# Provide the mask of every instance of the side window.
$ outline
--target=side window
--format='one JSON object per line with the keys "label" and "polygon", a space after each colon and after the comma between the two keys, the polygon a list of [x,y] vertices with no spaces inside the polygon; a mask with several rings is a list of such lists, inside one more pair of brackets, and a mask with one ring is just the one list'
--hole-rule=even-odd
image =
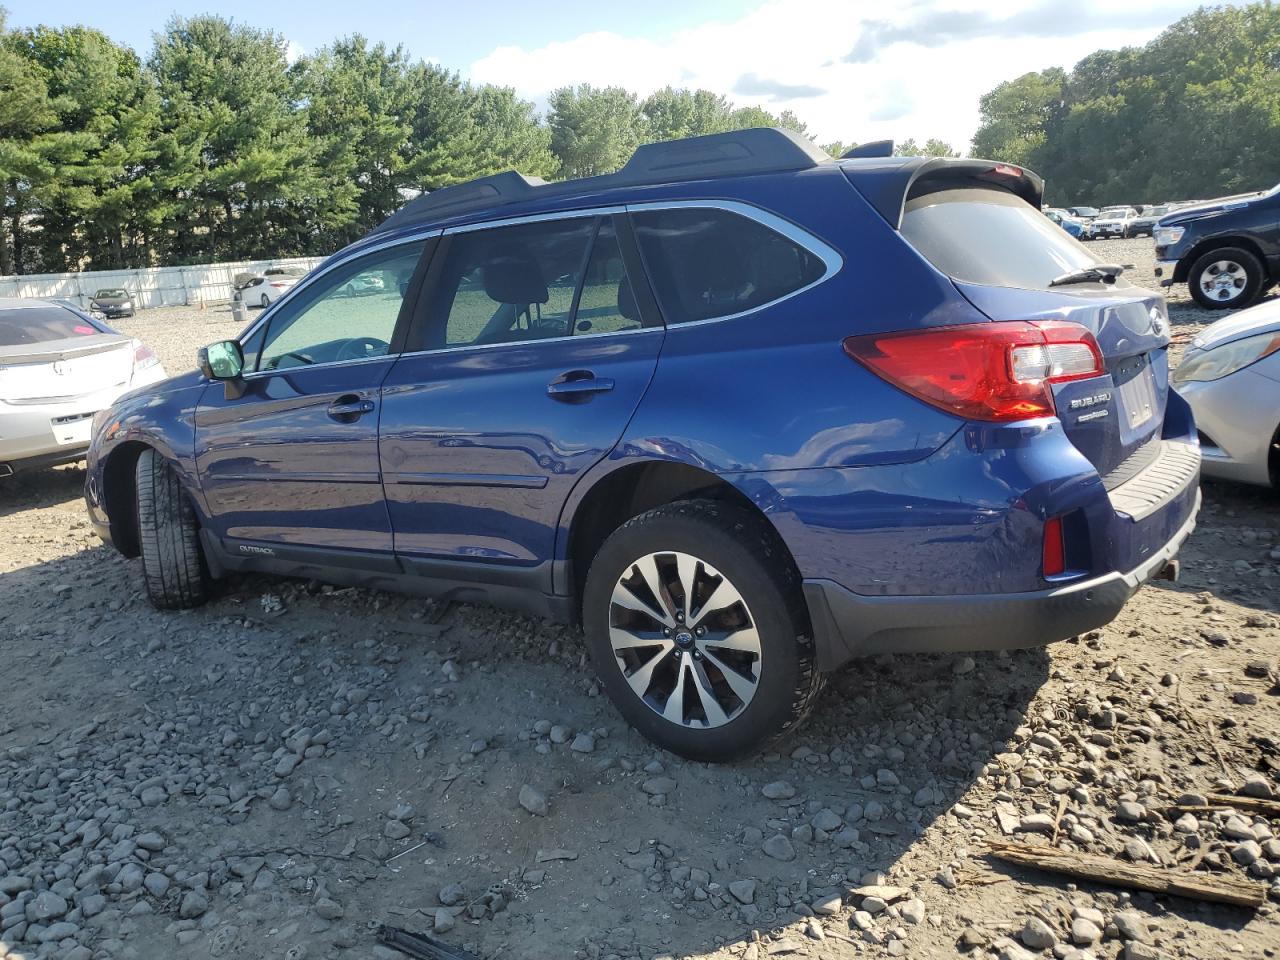
{"label": "side window", "polygon": [[584,278],[577,311],[574,320],[574,333],[578,335],[615,332],[641,328],[641,322],[638,307],[625,268],[622,254],[612,220],[608,218],[601,223]]}
{"label": "side window", "polygon": [[457,233],[450,238],[428,323],[428,347],[465,346],[536,340],[569,335],[574,298],[586,266],[588,247],[597,223],[594,218],[544,221]]}
{"label": "side window", "polygon": [[631,213],[637,240],[668,325],[733,315],[767,304],[819,280],[826,270],[822,260],[790,239],[751,218],[722,209],[687,207],[659,210],[641,210]]}
{"label": "side window", "polygon": [[[404,296],[426,243],[418,242],[378,251],[324,274],[279,307],[271,319],[258,356],[257,370],[264,371],[376,357],[388,354]],[[244,346],[257,348],[256,336]]]}

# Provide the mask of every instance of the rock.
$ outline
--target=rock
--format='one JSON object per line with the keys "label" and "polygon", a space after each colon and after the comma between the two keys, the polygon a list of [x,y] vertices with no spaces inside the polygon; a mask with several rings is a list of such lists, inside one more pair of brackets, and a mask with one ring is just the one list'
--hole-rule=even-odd
{"label": "rock", "polygon": [[731,882],[728,887],[731,895],[740,903],[745,905],[753,903],[755,898],[757,883],[755,879],[744,879]]}
{"label": "rock", "polygon": [[1141,804],[1134,801],[1122,801],[1117,805],[1116,815],[1116,819],[1122,822],[1136,823],[1144,820],[1146,816],[1146,810]]}
{"label": "rock", "polygon": [[910,924],[917,925],[925,921],[926,913],[926,909],[923,901],[914,898],[907,901],[899,907],[900,912],[903,919]]}
{"label": "rock", "polygon": [[394,841],[403,839],[409,836],[412,832],[411,827],[403,822],[398,820],[389,820],[384,823],[383,834],[386,838]]}
{"label": "rock", "polygon": [[282,786],[273,792],[268,802],[271,808],[278,811],[283,811],[288,810],[292,805],[293,799],[288,787]]}
{"label": "rock", "polygon": [[622,862],[625,867],[634,871],[643,872],[654,868],[656,864],[656,854],[652,851],[647,851],[625,857]]}
{"label": "rock", "polygon": [[549,815],[549,802],[546,795],[529,784],[525,784],[520,789],[518,799],[519,805],[532,815],[543,817]]}
{"label": "rock", "polygon": [[133,839],[137,847],[152,852],[160,852],[165,848],[166,842],[163,836],[156,832],[146,832]]}
{"label": "rock", "polygon": [[412,820],[416,812],[415,808],[412,804],[405,802],[399,802],[387,814],[390,819],[406,822]]}
{"label": "rock", "polygon": [[170,884],[169,878],[162,873],[152,871],[147,874],[144,880],[144,886],[151,895],[157,898],[163,897],[168,891]]}
{"label": "rock", "polygon": [[872,895],[864,897],[861,902],[861,909],[865,912],[873,916],[880,914],[887,909],[887,903],[885,899],[879,896]]}
{"label": "rock", "polygon": [[1072,921],[1070,933],[1071,942],[1078,946],[1089,946],[1099,941],[1102,936],[1102,931],[1098,925],[1092,921],[1083,917],[1077,917]]}
{"label": "rock", "polygon": [[438,894],[438,900],[442,905],[447,907],[456,905],[462,902],[465,897],[465,892],[463,886],[459,883],[453,883],[441,889]]}
{"label": "rock", "polygon": [[168,798],[167,792],[163,786],[156,785],[147,788],[142,791],[139,797],[140,802],[147,807],[152,807],[157,806],[165,802]]}
{"label": "rock", "polygon": [[322,918],[331,921],[341,919],[344,913],[343,907],[337,902],[330,898],[322,898],[316,902],[314,907],[315,913]]}
{"label": "rock", "polygon": [[805,932],[808,937],[815,940],[825,940],[825,932],[821,924],[814,918],[810,918],[806,921],[805,928]]}
{"label": "rock", "polygon": [[1131,941],[1126,944],[1118,960],[1162,960],[1161,954],[1152,946],[1138,941]]}
{"label": "rock", "polygon": [[899,785],[900,781],[896,773],[888,769],[882,768],[876,771],[876,783],[881,786],[895,786]]}
{"label": "rock", "polygon": [[31,888],[31,881],[28,877],[17,874],[10,874],[0,879],[0,893],[11,896]]}
{"label": "rock", "polygon": [[789,838],[782,834],[776,834],[763,841],[762,850],[767,856],[780,861],[788,862],[794,860],[796,856],[794,848]]}
{"label": "rock", "polygon": [[998,960],[1035,960],[1035,955],[1030,952],[1018,943],[1010,938],[1002,936],[991,945],[997,952]]}
{"label": "rock", "polygon": [[570,737],[570,732],[568,728],[562,725],[555,725],[550,728],[549,735],[552,742],[558,744],[563,744],[569,741]]}
{"label": "rock", "polygon": [[1020,931],[1019,937],[1023,944],[1035,950],[1044,950],[1053,947],[1057,942],[1056,934],[1044,921],[1037,917],[1029,917]]}
{"label": "rock", "polygon": [[761,791],[763,796],[772,800],[785,800],[793,798],[796,794],[795,788],[788,782],[779,780],[766,784]]}
{"label": "rock", "polygon": [[1251,773],[1246,779],[1240,790],[1241,795],[1263,799],[1270,799],[1275,796],[1272,786],[1264,775],[1257,773]]}
{"label": "rock", "polygon": [[60,921],[54,923],[41,932],[39,940],[43,943],[55,943],[69,937],[73,937],[81,931],[78,924],[67,921]]}
{"label": "rock", "polygon": [[594,751],[595,747],[595,741],[593,737],[586,733],[579,733],[574,739],[570,746],[571,751],[581,753],[590,753]]}
{"label": "rock", "polygon": [[839,913],[843,906],[843,899],[839,894],[829,895],[816,900],[811,904],[811,908],[816,915],[823,916],[833,916]]}
{"label": "rock", "polygon": [[965,656],[954,662],[952,669],[953,674],[958,675],[964,675],[973,671],[976,666],[976,662],[973,657]]}
{"label": "rock", "polygon": [[1036,832],[1053,834],[1055,822],[1051,815],[1042,813],[1024,815],[1018,823],[1017,830],[1021,832]]}
{"label": "rock", "polygon": [[1122,939],[1126,941],[1137,941],[1146,944],[1150,939],[1150,933],[1146,921],[1137,911],[1131,910],[1117,912],[1112,918],[1112,922],[1116,927]]}
{"label": "rock", "polygon": [[815,830],[821,830],[827,833],[833,833],[841,827],[842,823],[841,818],[828,808],[824,808],[817,813],[812,819],[811,824]]}
{"label": "rock", "polygon": [[207,898],[203,892],[198,890],[193,890],[185,894],[181,901],[179,915],[181,919],[191,919],[201,916],[207,912],[209,905]]}
{"label": "rock", "polygon": [[434,913],[433,922],[433,928],[435,933],[444,933],[453,929],[455,922],[453,915],[449,910],[442,908],[437,908]]}
{"label": "rock", "polygon": [[1231,852],[1232,859],[1242,866],[1249,866],[1262,857],[1262,847],[1256,840],[1248,840],[1240,843],[1233,848]]}
{"label": "rock", "polygon": [[669,777],[661,776],[652,777],[644,781],[641,786],[642,791],[652,796],[666,795],[672,792],[676,789],[677,784],[675,780]]}
{"label": "rock", "polygon": [[32,917],[38,921],[45,921],[61,917],[68,912],[69,906],[66,899],[50,890],[46,890],[37,895],[28,908],[28,917]]}
{"label": "rock", "polygon": [[302,760],[301,756],[294,754],[284,754],[277,763],[274,769],[274,775],[278,778],[284,778],[289,776]]}
{"label": "rock", "polygon": [[982,932],[972,926],[968,926],[963,929],[957,941],[957,946],[963,951],[971,950],[983,945],[987,941]]}

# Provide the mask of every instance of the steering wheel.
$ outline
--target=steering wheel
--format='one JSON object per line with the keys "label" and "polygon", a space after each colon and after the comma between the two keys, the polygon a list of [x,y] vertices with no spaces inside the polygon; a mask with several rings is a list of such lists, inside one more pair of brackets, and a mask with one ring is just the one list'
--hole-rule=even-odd
{"label": "steering wheel", "polygon": [[314,365],[316,361],[311,357],[303,353],[290,351],[272,358],[265,367],[272,370],[279,369],[280,361],[286,358],[292,358],[304,365]]}
{"label": "steering wheel", "polygon": [[373,337],[365,336],[348,339],[338,348],[336,357],[337,361],[363,359],[384,354],[389,350],[389,342]]}

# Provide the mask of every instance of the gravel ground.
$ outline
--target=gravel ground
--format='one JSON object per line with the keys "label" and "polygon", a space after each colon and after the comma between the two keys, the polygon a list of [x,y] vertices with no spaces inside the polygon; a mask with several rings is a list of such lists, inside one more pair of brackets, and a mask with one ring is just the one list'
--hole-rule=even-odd
{"label": "gravel ground", "polygon": [[[200,611],[162,615],[145,602],[139,566],[97,543],[83,517],[79,466],[21,477],[0,488],[0,676],[0,957],[366,958],[396,956],[373,942],[377,922],[431,932],[488,960],[849,957],[1114,958],[1273,956],[1280,942],[1279,821],[1204,801],[1208,795],[1280,793],[1280,589],[1280,522],[1272,493],[1207,483],[1201,524],[1185,549],[1183,582],[1145,586],[1112,626],[1046,649],[1000,655],[879,657],[836,674],[813,717],[779,752],[727,767],[691,763],[657,752],[625,727],[592,680],[578,633],[505,613],[262,577],[235,578]],[[1252,911],[1068,881],[992,860],[985,843],[1007,836],[1255,883],[1270,899]],[[196,346],[237,332],[227,312],[165,309],[119,325],[155,346],[171,374],[190,367]],[[1172,316],[1180,339],[1208,319],[1175,299]],[[1150,241],[1108,242],[1107,256],[1138,264]]]}

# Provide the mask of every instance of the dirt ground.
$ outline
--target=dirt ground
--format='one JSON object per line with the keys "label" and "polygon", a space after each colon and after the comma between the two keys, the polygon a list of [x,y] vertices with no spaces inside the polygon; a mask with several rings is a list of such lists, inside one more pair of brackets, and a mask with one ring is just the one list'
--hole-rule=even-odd
{"label": "dirt ground", "polygon": [[[180,615],[155,612],[143,596],[140,566],[98,543],[85,523],[80,465],[5,481],[0,496],[0,957],[118,958],[398,958],[375,943],[378,923],[431,933],[486,960],[913,957],[1216,958],[1273,956],[1280,945],[1280,819],[1204,803],[1208,794],[1280,795],[1280,498],[1269,492],[1206,482],[1200,525],[1184,550],[1182,582],[1148,585],[1105,630],[1038,651],[968,656],[896,656],[855,663],[835,676],[810,721],[776,753],[725,767],[690,763],[658,751],[629,731],[595,685],[577,632],[493,610],[261,577],[232,579],[207,607]],[[985,843],[1004,837],[1254,883],[1269,899],[1254,910],[1076,882],[992,860]],[[196,346],[237,332],[227,312],[165,309],[118,325],[155,346],[171,374],[191,366]],[[1099,242],[1102,258],[1135,263],[1134,276],[1150,277],[1151,240]],[[1177,346],[1213,317],[1192,309],[1179,292],[1171,304]]]}

